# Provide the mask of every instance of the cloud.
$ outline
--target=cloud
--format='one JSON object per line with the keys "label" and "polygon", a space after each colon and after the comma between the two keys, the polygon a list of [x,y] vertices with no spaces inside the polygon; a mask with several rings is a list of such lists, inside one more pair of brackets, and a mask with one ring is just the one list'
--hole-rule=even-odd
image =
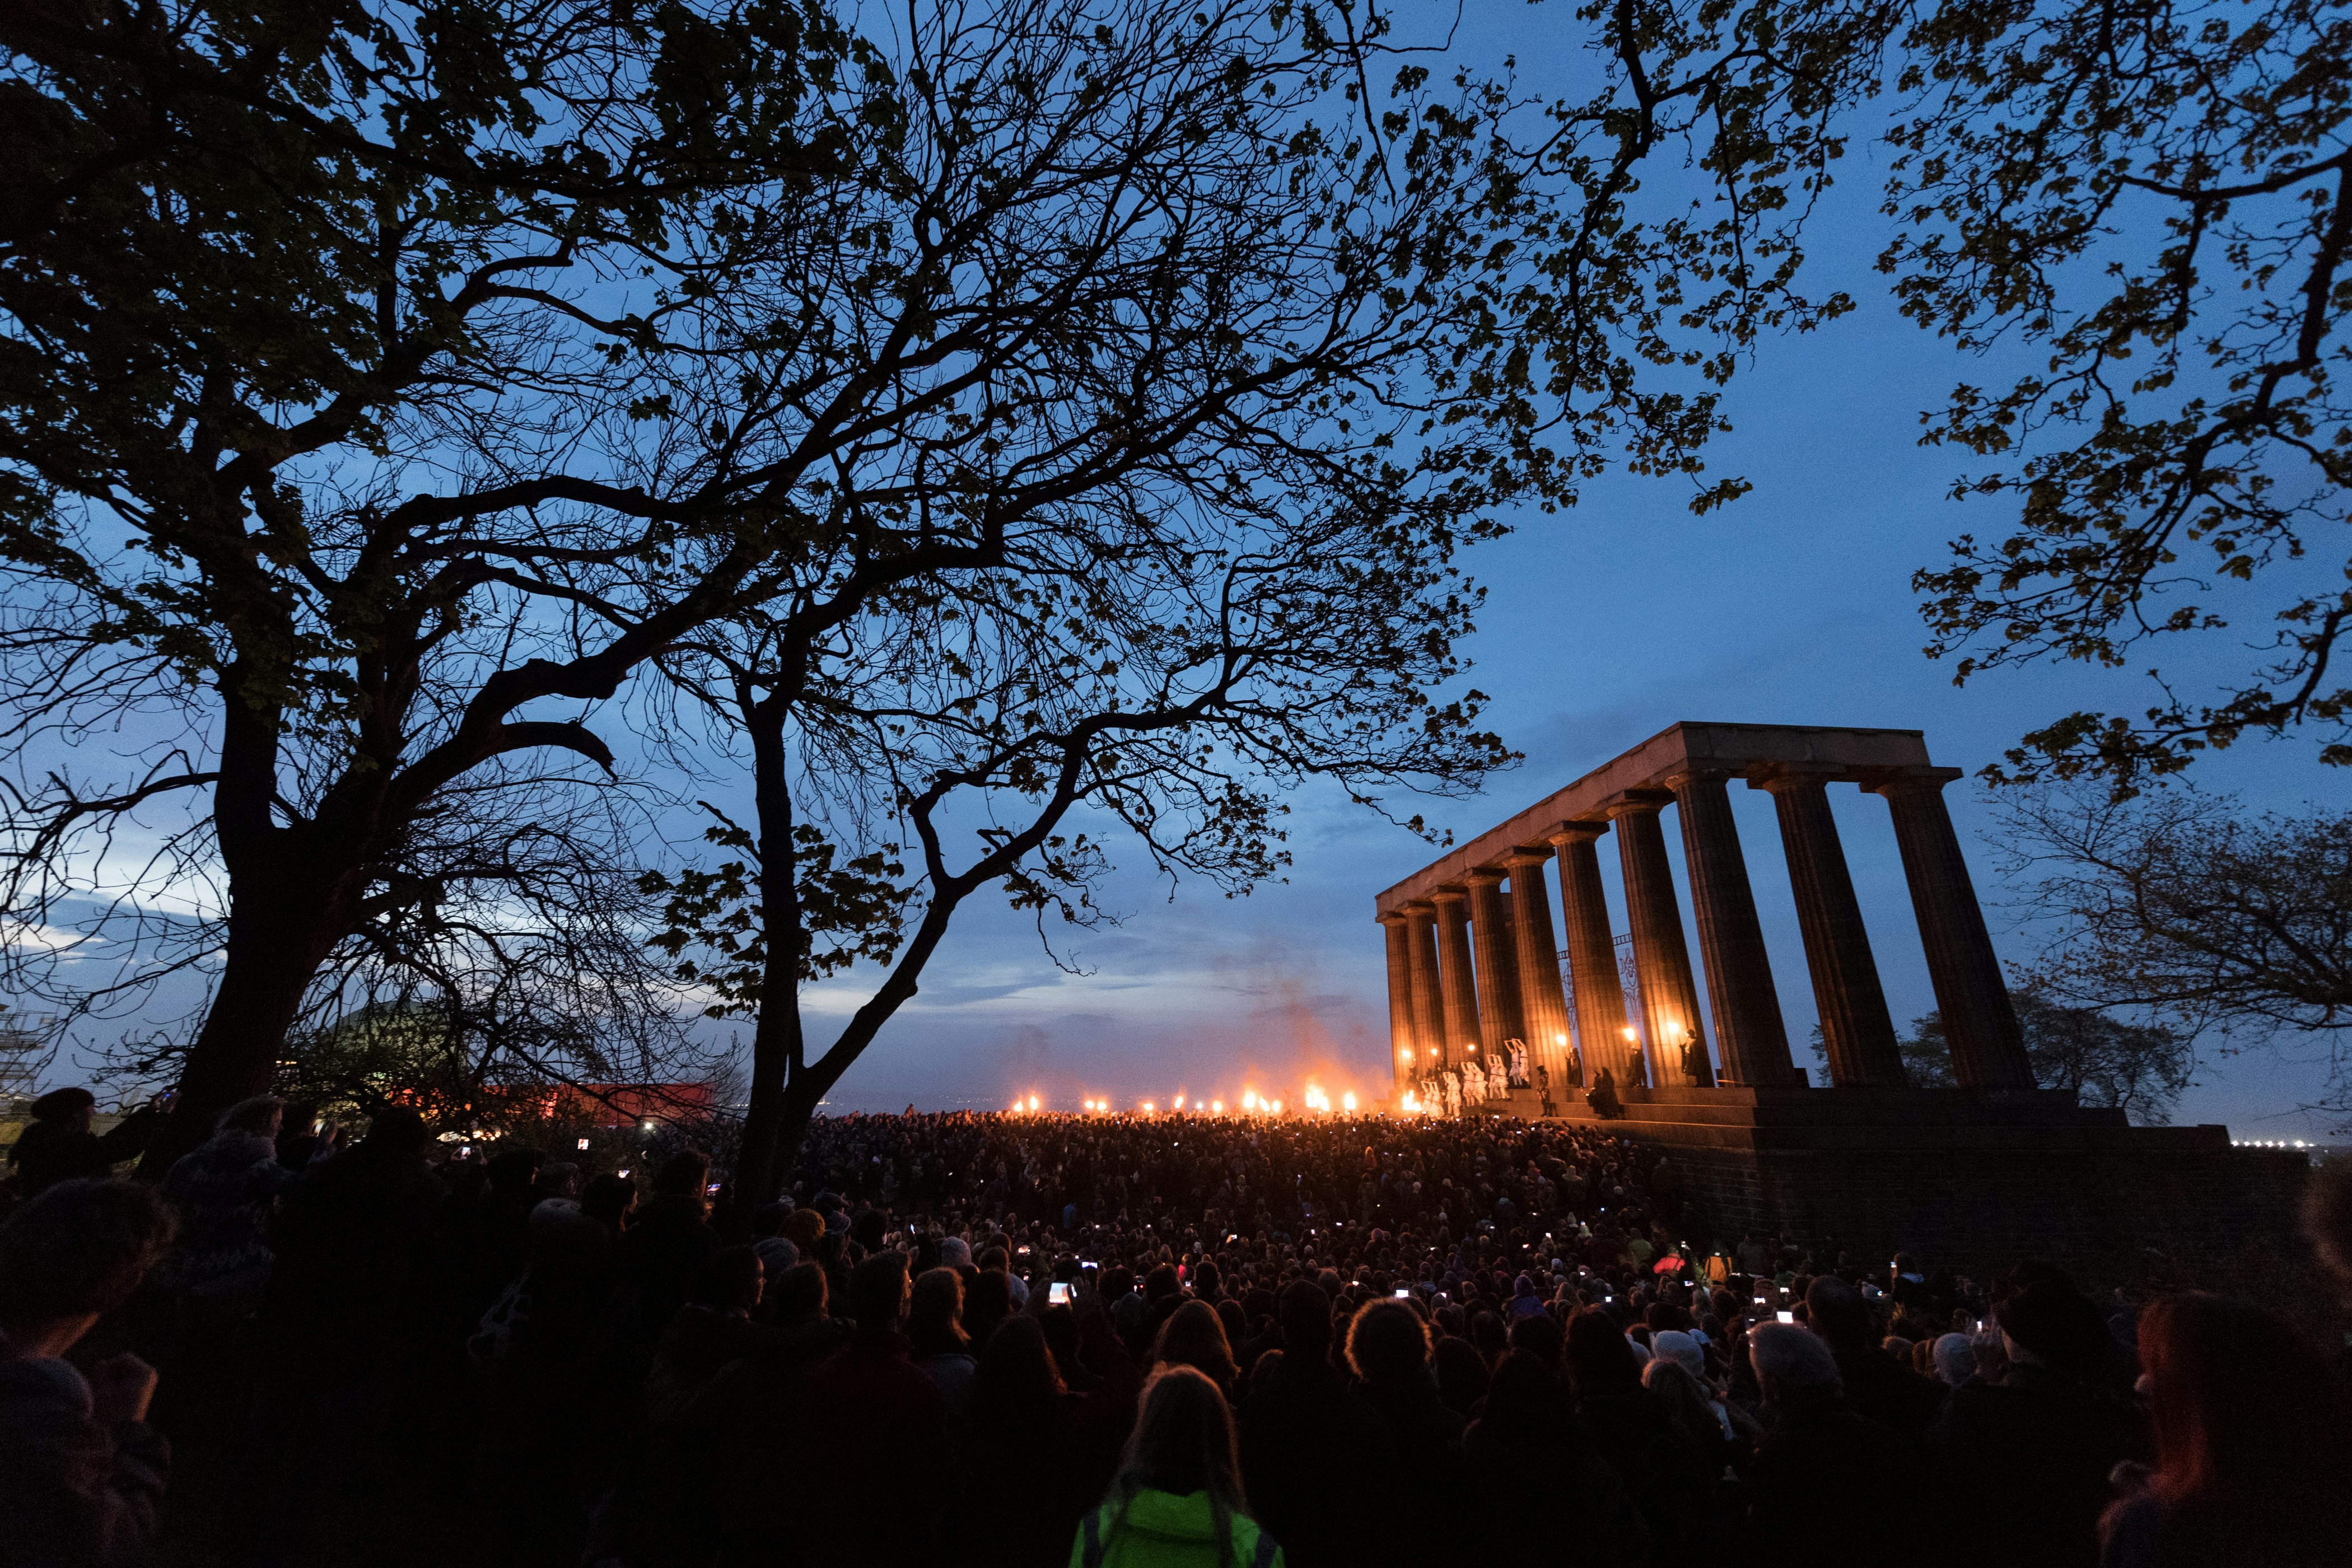
{"label": "cloud", "polygon": [[18,924],[0,925],[0,944],[11,948],[61,952],[75,949],[103,945],[105,939],[42,923]]}

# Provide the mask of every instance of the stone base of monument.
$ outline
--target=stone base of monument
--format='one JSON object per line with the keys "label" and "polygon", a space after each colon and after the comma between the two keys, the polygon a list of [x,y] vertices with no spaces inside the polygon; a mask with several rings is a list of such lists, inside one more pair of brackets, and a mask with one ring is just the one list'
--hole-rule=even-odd
{"label": "stone base of monument", "polygon": [[[2029,1258],[2053,1260],[2102,1285],[2251,1285],[2256,1278],[2283,1284],[2305,1271],[2295,1214],[2308,1163],[2301,1152],[2234,1148],[2221,1126],[2132,1127],[2120,1110],[2078,1107],[2071,1091],[1720,1087],[1623,1090],[1624,1116],[1597,1119],[1576,1090],[1555,1096],[1558,1118],[1663,1149],[1674,1164],[1669,1187],[1686,1206],[1685,1238],[1696,1246],[1774,1231],[1831,1243],[1860,1263],[1907,1249],[1929,1265],[1986,1278]],[[1486,1109],[1538,1117],[1539,1097],[1527,1089]]]}

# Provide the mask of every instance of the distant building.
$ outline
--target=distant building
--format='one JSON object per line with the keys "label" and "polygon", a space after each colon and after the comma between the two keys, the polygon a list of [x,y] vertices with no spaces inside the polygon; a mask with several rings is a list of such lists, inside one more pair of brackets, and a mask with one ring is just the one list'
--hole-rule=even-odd
{"label": "distant building", "polygon": [[26,1105],[37,1095],[37,1080],[50,1056],[47,1035],[52,1020],[50,1016],[0,1016],[0,1117],[23,1116]]}
{"label": "distant building", "polygon": [[[709,1083],[663,1083],[562,1085],[482,1085],[474,1101],[461,1108],[491,1123],[508,1120],[584,1121],[599,1129],[625,1127],[643,1121],[665,1121],[708,1115],[716,1108],[713,1089]],[[395,1091],[391,1097],[395,1102],[420,1103],[425,1097]]]}

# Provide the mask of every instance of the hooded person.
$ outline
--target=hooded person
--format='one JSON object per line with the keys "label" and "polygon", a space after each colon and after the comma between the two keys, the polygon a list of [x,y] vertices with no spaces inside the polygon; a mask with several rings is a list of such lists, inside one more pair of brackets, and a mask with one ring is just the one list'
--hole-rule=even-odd
{"label": "hooded person", "polygon": [[1928,1440],[1945,1487],[1948,1537],[1965,1560],[2023,1563],[2096,1562],[2098,1520],[2113,1494],[2108,1479],[2119,1463],[2146,1461],[2152,1454],[2152,1436],[2139,1408],[2105,1384],[2115,1347],[2103,1313],[2067,1279],[2053,1271],[2000,1300],[1994,1308],[2009,1367],[1999,1384],[1971,1380],[1956,1388]]}
{"label": "hooded person", "polygon": [[1764,1399],[1765,1432],[1749,1463],[1746,1488],[1748,1552],[1741,1560],[1759,1568],[1851,1561],[1880,1556],[1914,1529],[1920,1477],[1915,1447],[1883,1425],[1864,1418],[1846,1397],[1836,1356],[1829,1343],[1801,1325],[1768,1322],[1752,1329],[1746,1341],[1751,1366]]}

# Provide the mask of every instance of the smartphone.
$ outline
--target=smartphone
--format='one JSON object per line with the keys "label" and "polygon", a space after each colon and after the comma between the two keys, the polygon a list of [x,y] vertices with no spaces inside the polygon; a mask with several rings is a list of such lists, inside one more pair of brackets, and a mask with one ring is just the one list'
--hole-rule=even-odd
{"label": "smartphone", "polygon": [[1088,1273],[1094,1273],[1098,1272],[1099,1267],[1098,1263],[1094,1261],[1082,1261],[1079,1266],[1082,1272]]}
{"label": "smartphone", "polygon": [[1408,1299],[1411,1294],[1410,1289],[1398,1289],[1393,1290],[1392,1294],[1395,1299]]}
{"label": "smartphone", "polygon": [[1777,1321],[1781,1323],[1787,1324],[1795,1322],[1793,1311],[1790,1310],[1780,1310],[1776,1313]]}
{"label": "smartphone", "polygon": [[1048,1286],[1048,1305],[1068,1304],[1073,1300],[1074,1288],[1068,1281],[1055,1281]]}

